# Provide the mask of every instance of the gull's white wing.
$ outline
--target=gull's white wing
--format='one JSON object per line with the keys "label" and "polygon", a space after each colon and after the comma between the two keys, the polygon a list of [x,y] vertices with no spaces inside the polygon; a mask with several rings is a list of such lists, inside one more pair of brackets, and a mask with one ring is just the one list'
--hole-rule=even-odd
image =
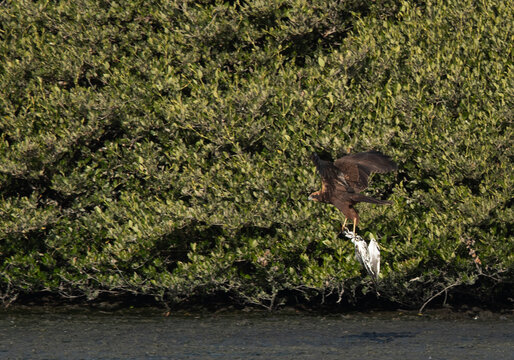
{"label": "gull's white wing", "polygon": [[370,242],[368,246],[368,252],[370,260],[370,266],[372,270],[376,280],[378,281],[380,269],[380,253],[378,244],[376,240],[372,235],[371,238]]}
{"label": "gull's white wing", "polygon": [[369,256],[366,242],[360,238],[355,238],[351,240],[354,242],[355,247],[355,251],[356,257],[359,261],[366,269],[367,271],[369,264]]}
{"label": "gull's white wing", "polygon": [[371,277],[375,284],[377,284],[380,267],[380,253],[378,244],[372,235],[370,240],[369,247],[366,243],[361,237],[347,230],[344,235],[350,239],[355,247],[355,255],[357,259],[362,265],[366,270]]}
{"label": "gull's white wing", "polygon": [[355,247],[355,255],[357,259],[363,266],[370,275],[373,276],[371,272],[370,261],[370,256],[368,251],[368,247],[365,241],[359,236],[353,233],[348,231],[345,235],[350,238]]}

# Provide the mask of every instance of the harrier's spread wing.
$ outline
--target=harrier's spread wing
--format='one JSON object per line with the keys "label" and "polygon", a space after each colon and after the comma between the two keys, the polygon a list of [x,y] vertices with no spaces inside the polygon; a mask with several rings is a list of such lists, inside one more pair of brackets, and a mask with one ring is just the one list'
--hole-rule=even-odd
{"label": "harrier's spread wing", "polygon": [[321,160],[317,154],[313,154],[312,159],[322,179],[322,188],[321,193],[325,195],[328,199],[334,194],[341,191],[344,192],[348,192],[349,186],[341,170],[337,167],[333,163],[329,161]]}
{"label": "harrier's spread wing", "polygon": [[371,173],[383,173],[395,170],[397,169],[397,165],[387,156],[375,151],[368,151],[370,152],[365,152],[348,155],[336,160],[333,164],[342,174],[347,184],[355,191],[363,191],[368,185],[368,178]]}

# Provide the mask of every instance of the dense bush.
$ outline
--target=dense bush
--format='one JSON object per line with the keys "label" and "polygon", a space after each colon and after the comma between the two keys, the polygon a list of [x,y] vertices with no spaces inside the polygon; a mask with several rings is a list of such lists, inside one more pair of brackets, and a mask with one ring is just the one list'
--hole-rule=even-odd
{"label": "dense bush", "polygon": [[5,1],[0,4],[0,294],[6,305],[21,295],[48,292],[66,298],[96,299],[102,295],[149,295],[169,305],[222,295],[237,303],[273,307],[288,302],[357,302],[370,292],[370,281],[354,258],[352,243],[340,236],[341,215],[335,208],[306,201],[309,193],[320,188],[320,180],[308,158],[314,150],[332,159],[348,152],[378,149],[399,163],[399,173],[375,176],[367,194],[394,201],[388,208],[361,203],[361,235],[372,231],[380,240],[383,261],[381,299],[404,306],[419,306],[437,294],[447,293],[448,301],[511,301],[513,280],[512,201],[513,176],[512,117],[513,102],[512,28],[513,6],[509,1],[317,1],[288,0],[266,1],[149,1],[121,2],[83,0],[72,2]]}

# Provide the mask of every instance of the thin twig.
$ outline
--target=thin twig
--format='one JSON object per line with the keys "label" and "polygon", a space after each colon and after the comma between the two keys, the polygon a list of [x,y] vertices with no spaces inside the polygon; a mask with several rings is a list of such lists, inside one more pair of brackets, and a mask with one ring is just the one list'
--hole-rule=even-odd
{"label": "thin twig", "polygon": [[[440,295],[444,292],[447,292],[447,290],[453,287],[462,284],[460,283],[455,283],[446,287],[428,299],[422,306],[418,311],[419,314],[422,314],[424,309],[432,300]],[[446,297],[445,298],[446,300]]]}

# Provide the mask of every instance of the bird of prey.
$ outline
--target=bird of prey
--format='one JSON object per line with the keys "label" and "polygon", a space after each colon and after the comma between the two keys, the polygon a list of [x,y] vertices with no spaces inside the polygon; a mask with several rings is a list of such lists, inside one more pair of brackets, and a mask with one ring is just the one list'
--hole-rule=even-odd
{"label": "bird of prey", "polygon": [[315,152],[311,157],[322,179],[322,189],[309,195],[309,199],[315,201],[333,204],[337,208],[342,212],[345,218],[342,228],[344,230],[348,219],[353,220],[353,233],[355,233],[359,220],[358,213],[354,206],[360,202],[365,202],[377,204],[390,204],[390,202],[373,198],[359,193],[368,187],[368,178],[371,173],[384,173],[396,170],[398,165],[387,156],[377,151],[370,151],[351,154],[342,157],[333,162],[329,161],[321,160]]}

